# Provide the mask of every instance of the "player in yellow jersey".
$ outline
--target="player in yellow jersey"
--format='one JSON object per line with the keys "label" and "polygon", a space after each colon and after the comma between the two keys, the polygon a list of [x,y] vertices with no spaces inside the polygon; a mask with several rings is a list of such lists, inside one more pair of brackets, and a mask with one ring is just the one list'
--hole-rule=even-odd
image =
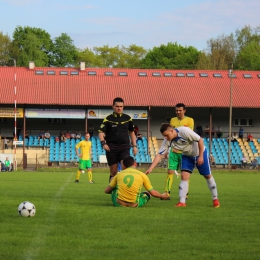
{"label": "player in yellow jersey", "polygon": [[[172,186],[173,181],[174,173],[178,176],[179,175],[177,171],[180,167],[182,155],[182,153],[183,152],[172,149],[170,149],[168,163],[168,172],[165,184],[165,193],[166,191],[169,195],[170,194]],[[194,128],[194,122],[193,118],[192,118],[185,116],[186,108],[184,104],[182,103],[177,103],[175,107],[176,117],[173,117],[170,121],[170,125],[174,128],[181,127],[179,126],[184,126],[189,127],[192,131]],[[188,192],[186,196],[188,199]],[[170,199],[170,195],[169,198],[167,199]]]}
{"label": "player in yellow jersey", "polygon": [[81,173],[83,173],[86,168],[88,171],[88,173],[89,183],[93,184],[94,183],[92,179],[92,171],[91,166],[92,168],[91,157],[91,148],[92,144],[89,140],[90,136],[89,132],[85,133],[85,140],[80,141],[75,147],[76,153],[78,157],[79,155],[79,168],[77,172],[76,177],[75,183],[78,183]]}
{"label": "player in yellow jersey", "polygon": [[[167,199],[168,197],[167,193],[162,194],[155,190],[153,188],[147,175],[135,169],[135,162],[133,157],[129,156],[123,159],[123,171],[119,172],[112,180],[105,190],[105,193],[111,194],[111,198],[114,206],[121,207],[141,207],[147,203],[150,199],[150,195],[159,198],[163,199]],[[142,192],[143,185],[147,192]]]}

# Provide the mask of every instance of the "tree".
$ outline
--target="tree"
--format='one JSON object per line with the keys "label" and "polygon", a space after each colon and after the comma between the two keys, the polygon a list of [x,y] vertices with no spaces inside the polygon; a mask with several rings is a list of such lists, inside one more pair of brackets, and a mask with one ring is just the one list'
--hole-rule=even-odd
{"label": "tree", "polygon": [[87,48],[83,50],[79,49],[78,50],[78,59],[77,57],[78,62],[85,62],[87,68],[88,67],[101,67],[102,62],[99,58],[91,49]]}
{"label": "tree", "polygon": [[169,69],[194,69],[198,60],[199,54],[200,52],[195,48],[191,46],[187,47],[184,47],[175,43],[170,42],[166,45],[162,45],[159,47],[154,47],[151,51],[150,49],[143,60],[143,67],[146,68]]}
{"label": "tree", "polygon": [[233,34],[228,35],[230,36],[221,35],[220,37],[219,35],[217,39],[211,39],[207,41],[207,49],[200,54],[196,68],[199,69],[206,69],[223,70],[228,69],[229,64],[233,62],[234,62],[236,55],[236,47],[237,45],[235,40]]}
{"label": "tree", "polygon": [[37,66],[49,66],[50,52],[52,45],[52,41],[50,37],[50,34],[43,30],[39,28],[25,27],[17,26],[13,34],[13,43],[14,47],[13,54],[14,58],[16,58],[18,66],[28,66],[28,61],[34,61]]}
{"label": "tree", "polygon": [[10,58],[10,54],[12,47],[12,42],[9,36],[8,35],[4,35],[1,31],[0,33],[0,63],[3,64],[7,64]]}
{"label": "tree", "polygon": [[78,56],[78,52],[76,48],[73,43],[73,41],[66,33],[62,33],[61,36],[58,37],[54,39],[52,53],[50,64],[50,65],[59,67],[74,66],[77,64]]}

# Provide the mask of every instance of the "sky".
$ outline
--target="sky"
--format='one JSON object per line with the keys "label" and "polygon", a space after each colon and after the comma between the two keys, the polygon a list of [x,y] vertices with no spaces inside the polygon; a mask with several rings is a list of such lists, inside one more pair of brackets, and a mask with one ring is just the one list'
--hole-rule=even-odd
{"label": "sky", "polygon": [[106,45],[113,47],[118,45],[127,47],[132,44],[141,46],[148,50],[170,42],[177,43],[183,46],[193,46],[199,50],[203,50],[207,48],[207,41],[211,39],[215,39],[223,34],[228,35],[235,32],[237,29],[241,30],[244,26],[249,25],[253,28],[260,26],[260,0],[254,0],[137,0],[79,0],[75,1],[61,0],[0,0],[1,11],[0,22],[0,32],[7,34],[12,38],[13,32],[17,26],[26,26],[40,28],[44,30],[50,34],[52,39],[59,36],[64,33],[70,36],[76,47],[81,49],[99,47]]}

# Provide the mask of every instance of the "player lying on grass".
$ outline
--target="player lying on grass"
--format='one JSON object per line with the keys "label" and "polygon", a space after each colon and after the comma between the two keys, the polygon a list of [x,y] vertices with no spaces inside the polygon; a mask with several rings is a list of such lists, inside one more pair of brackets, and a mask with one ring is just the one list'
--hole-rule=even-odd
{"label": "player lying on grass", "polygon": [[175,206],[180,207],[186,207],[186,195],[188,188],[188,181],[193,170],[196,164],[196,166],[199,172],[206,180],[211,193],[212,193],[213,205],[214,208],[218,208],[220,205],[218,198],[217,187],[216,183],[211,173],[210,165],[209,163],[207,151],[204,145],[203,139],[197,134],[188,127],[182,127],[174,128],[169,124],[162,124],[160,131],[165,138],[153,162],[149,168],[146,172],[148,175],[163,157],[170,146],[175,150],[178,150],[182,152],[181,175],[181,181],[179,185],[179,194],[180,202]]}
{"label": "player lying on grass", "polygon": [[[137,207],[141,207],[147,203],[150,199],[150,195],[159,198],[163,199],[167,199],[168,197],[167,193],[162,194],[155,190],[153,188],[147,175],[135,169],[135,162],[133,157],[127,156],[123,161],[123,171],[119,172],[112,180],[105,190],[105,193],[111,194],[111,198],[114,206]],[[149,192],[141,192],[143,186]]]}

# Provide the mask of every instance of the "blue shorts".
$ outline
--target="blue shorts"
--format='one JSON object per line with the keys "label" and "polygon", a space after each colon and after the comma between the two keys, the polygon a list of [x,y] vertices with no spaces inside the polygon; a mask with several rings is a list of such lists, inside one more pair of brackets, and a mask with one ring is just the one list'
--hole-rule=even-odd
{"label": "blue shorts", "polygon": [[184,155],[182,155],[182,160],[181,169],[182,171],[186,171],[192,173],[193,170],[195,166],[196,166],[200,174],[204,176],[211,174],[211,172],[209,160],[208,154],[206,148],[203,153],[203,155],[204,163],[200,165],[197,165],[197,161],[198,155],[197,157],[193,157]]}

